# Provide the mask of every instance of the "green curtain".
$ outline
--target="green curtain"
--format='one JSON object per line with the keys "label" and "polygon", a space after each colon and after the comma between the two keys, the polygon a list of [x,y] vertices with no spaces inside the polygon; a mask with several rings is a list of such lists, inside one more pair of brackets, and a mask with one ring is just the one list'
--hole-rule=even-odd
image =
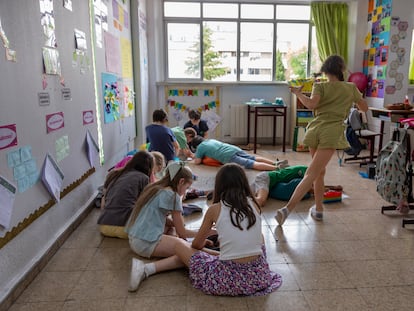
{"label": "green curtain", "polygon": [[348,59],[348,5],[345,3],[314,2],[313,2],[311,4],[312,20],[315,26],[318,50],[321,61],[323,61],[329,56],[333,54],[341,55],[347,63]]}
{"label": "green curtain", "polygon": [[410,58],[409,75],[409,82],[410,84],[414,84],[414,30],[413,33],[412,42]]}

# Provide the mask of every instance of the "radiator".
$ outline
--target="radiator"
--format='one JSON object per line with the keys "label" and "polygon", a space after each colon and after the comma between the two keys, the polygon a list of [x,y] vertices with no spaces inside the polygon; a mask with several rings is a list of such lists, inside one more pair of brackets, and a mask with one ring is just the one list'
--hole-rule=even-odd
{"label": "radiator", "polygon": [[[232,138],[247,138],[247,107],[244,105],[231,105],[230,110],[230,134]],[[264,117],[258,117],[257,135],[258,141],[262,138],[273,138],[273,117],[269,116]],[[282,126],[283,122],[282,118],[278,117],[276,127],[276,137],[282,137],[283,128]],[[251,113],[250,120],[250,137],[253,137],[254,133],[254,115],[255,114]]]}

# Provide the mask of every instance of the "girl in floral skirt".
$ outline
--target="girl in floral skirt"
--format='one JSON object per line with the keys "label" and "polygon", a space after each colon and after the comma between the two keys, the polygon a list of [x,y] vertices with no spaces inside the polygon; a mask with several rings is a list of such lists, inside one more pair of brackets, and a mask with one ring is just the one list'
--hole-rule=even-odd
{"label": "girl in floral skirt", "polygon": [[[189,269],[190,279],[193,286],[207,294],[214,295],[239,296],[256,296],[265,295],[276,290],[283,283],[280,275],[270,270],[266,257],[264,242],[261,230],[261,212],[258,204],[251,192],[247,178],[243,168],[239,164],[229,163],[221,167],[216,176],[213,198],[213,203],[206,212],[201,227],[191,245],[183,240],[176,244],[176,254]],[[208,242],[207,238],[214,226],[217,231],[220,248],[220,252],[214,255],[212,251],[203,251]]]}

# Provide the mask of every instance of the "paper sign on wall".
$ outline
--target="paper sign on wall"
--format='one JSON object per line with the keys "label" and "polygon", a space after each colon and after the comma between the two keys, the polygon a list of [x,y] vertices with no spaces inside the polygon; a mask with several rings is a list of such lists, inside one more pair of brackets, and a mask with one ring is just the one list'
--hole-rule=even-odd
{"label": "paper sign on wall", "polygon": [[17,144],[17,139],[16,124],[9,124],[11,125],[0,126],[0,150],[8,148],[12,146],[16,146]]}
{"label": "paper sign on wall", "polygon": [[60,195],[62,184],[64,177],[63,173],[58,166],[56,162],[49,154],[47,154],[43,165],[42,174],[42,180],[45,186],[56,202],[60,202]]}
{"label": "paper sign on wall", "polygon": [[11,218],[13,205],[16,191],[16,187],[11,183],[1,176],[0,177],[0,207],[1,205],[0,212],[0,229],[8,230],[10,226],[10,222]]}
{"label": "paper sign on wall", "polygon": [[46,116],[46,123],[47,133],[57,130],[64,127],[64,116],[63,112],[57,112],[59,113],[55,113],[47,115]]}

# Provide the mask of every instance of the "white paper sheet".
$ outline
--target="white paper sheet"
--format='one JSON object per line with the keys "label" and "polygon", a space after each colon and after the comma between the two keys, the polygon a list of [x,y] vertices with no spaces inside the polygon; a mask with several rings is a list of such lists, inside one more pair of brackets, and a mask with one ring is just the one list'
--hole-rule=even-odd
{"label": "white paper sheet", "polygon": [[86,137],[86,150],[89,162],[92,168],[94,165],[95,161],[99,154],[99,148],[92,136],[89,130],[87,130]]}
{"label": "white paper sheet", "polygon": [[52,157],[47,153],[44,163],[42,173],[42,180],[45,186],[57,203],[60,201],[60,194],[63,180],[64,176],[62,172]]}
{"label": "white paper sheet", "polygon": [[10,226],[10,223],[15,195],[16,191],[16,187],[11,183],[1,176],[0,177],[0,229],[8,230]]}

